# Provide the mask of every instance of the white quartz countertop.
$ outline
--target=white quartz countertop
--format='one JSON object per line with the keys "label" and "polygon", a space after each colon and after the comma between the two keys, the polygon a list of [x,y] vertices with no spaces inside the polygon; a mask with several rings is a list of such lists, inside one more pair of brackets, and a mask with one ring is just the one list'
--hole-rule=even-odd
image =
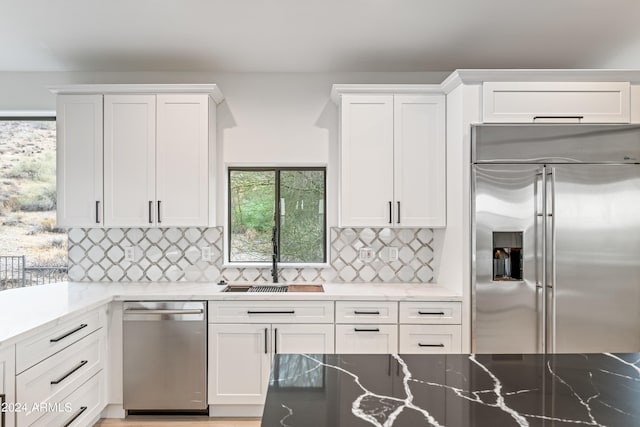
{"label": "white quartz countertop", "polygon": [[323,284],[325,292],[251,293],[223,293],[224,286],[220,286],[214,283],[85,283],[64,282],[53,284],[0,291],[0,348],[15,342],[37,328],[62,321],[68,317],[86,312],[113,301],[138,300],[315,300],[353,300],[374,301],[387,300],[410,301],[461,301],[461,296],[453,291],[434,284],[368,283],[333,283]]}

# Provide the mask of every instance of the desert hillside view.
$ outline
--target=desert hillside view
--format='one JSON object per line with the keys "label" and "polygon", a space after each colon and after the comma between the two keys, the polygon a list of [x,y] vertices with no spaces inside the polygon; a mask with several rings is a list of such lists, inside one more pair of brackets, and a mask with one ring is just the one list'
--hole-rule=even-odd
{"label": "desert hillside view", "polygon": [[25,255],[25,264],[29,267],[58,267],[67,265],[67,240],[66,231],[56,228],[55,217],[56,199],[55,172],[56,164],[55,121],[0,120],[0,257]]}

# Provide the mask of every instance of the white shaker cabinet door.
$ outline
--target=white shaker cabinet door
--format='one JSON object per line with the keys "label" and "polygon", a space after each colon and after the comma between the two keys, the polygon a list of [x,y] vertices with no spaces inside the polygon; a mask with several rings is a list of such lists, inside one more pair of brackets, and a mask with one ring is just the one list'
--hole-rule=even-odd
{"label": "white shaker cabinet door", "polygon": [[57,143],[57,225],[61,227],[101,227],[103,223],[103,102],[102,95],[58,95],[57,100],[57,116],[56,121]]}
{"label": "white shaker cabinet door", "polygon": [[114,227],[146,227],[155,224],[156,219],[155,174],[156,112],[156,95],[104,95],[104,156],[105,226]]}
{"label": "white shaker cabinet door", "polygon": [[[0,403],[15,404],[15,346],[8,346],[0,351]],[[3,427],[15,427],[15,411],[7,411],[3,413],[0,411],[0,420],[4,419]]]}
{"label": "white shaker cabinet door", "polygon": [[394,227],[444,227],[446,223],[446,178],[445,101],[444,95],[394,95],[394,102]]}
{"label": "white shaker cabinet door", "polygon": [[281,353],[292,354],[297,353],[330,354],[334,353],[334,324],[272,324],[274,343],[273,350],[274,354]]}
{"label": "white shaker cabinet door", "polygon": [[209,356],[208,368],[209,372],[209,404],[264,404],[267,390],[271,364],[270,333],[271,324],[209,324]]}
{"label": "white shaker cabinet door", "polygon": [[345,227],[353,226],[388,227],[392,224],[393,179],[393,95],[343,95],[341,106],[341,129],[340,212],[340,226]]}
{"label": "white shaker cabinet door", "polygon": [[398,325],[380,324],[375,325],[363,324],[355,325],[336,325],[336,354],[388,354],[397,353],[398,347]]}
{"label": "white shaker cabinet door", "polygon": [[209,157],[208,94],[163,94],[157,96],[157,116],[156,173],[157,180],[156,191],[157,198],[156,207],[156,221],[159,226],[208,226],[209,210],[209,182],[208,161]]}

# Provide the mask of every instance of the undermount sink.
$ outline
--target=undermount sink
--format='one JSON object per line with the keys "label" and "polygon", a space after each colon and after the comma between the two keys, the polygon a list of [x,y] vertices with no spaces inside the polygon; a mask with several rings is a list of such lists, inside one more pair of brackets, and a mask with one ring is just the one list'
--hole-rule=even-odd
{"label": "undermount sink", "polygon": [[268,292],[324,292],[323,285],[274,285],[242,285],[229,285],[221,292],[236,292],[245,293]]}

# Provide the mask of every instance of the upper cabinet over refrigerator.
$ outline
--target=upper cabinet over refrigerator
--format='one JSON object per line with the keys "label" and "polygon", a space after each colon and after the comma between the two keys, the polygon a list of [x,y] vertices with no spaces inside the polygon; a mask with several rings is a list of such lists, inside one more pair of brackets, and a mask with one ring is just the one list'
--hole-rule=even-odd
{"label": "upper cabinet over refrigerator", "polygon": [[341,123],[340,160],[340,196],[339,219],[341,227],[442,227],[446,226],[445,127],[445,98],[443,94],[375,93],[345,93],[340,96]]}
{"label": "upper cabinet over refrigerator", "polygon": [[626,123],[630,123],[631,119],[630,106],[630,82],[484,82],[483,87],[483,123]]}

